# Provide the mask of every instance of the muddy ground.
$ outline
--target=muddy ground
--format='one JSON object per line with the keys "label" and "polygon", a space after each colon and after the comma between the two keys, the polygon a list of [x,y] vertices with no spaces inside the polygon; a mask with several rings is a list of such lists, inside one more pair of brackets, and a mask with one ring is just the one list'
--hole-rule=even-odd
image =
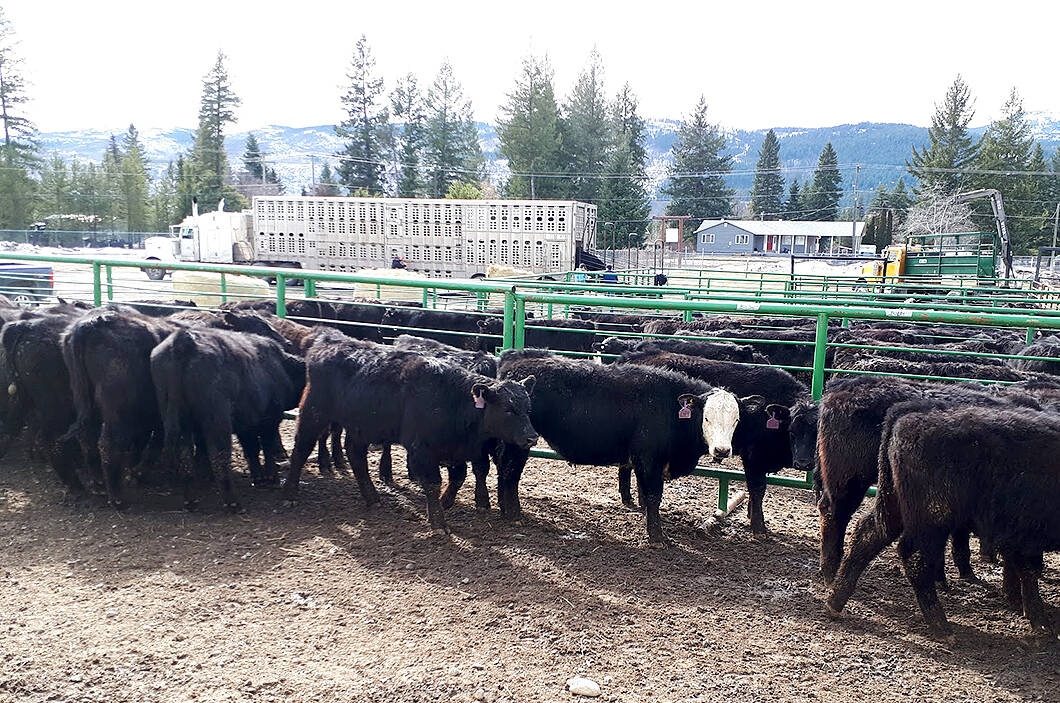
{"label": "muddy ground", "polygon": [[[564,701],[566,679],[579,674],[595,679],[607,701],[958,701],[1057,700],[1060,692],[1060,652],[1027,645],[1025,620],[1004,610],[995,592],[1000,570],[977,563],[987,586],[957,582],[942,599],[958,632],[955,645],[930,640],[892,550],[870,567],[844,619],[827,619],[816,584],[815,509],[808,492],[771,487],[765,503],[770,538],[752,539],[743,516],[705,536],[698,528],[716,501],[716,483],[694,477],[667,484],[663,515],[673,546],[657,550],[646,545],[642,516],[620,506],[614,471],[533,459],[522,484],[525,519],[518,525],[475,511],[469,484],[449,514],[451,538],[429,533],[421,492],[404,478],[400,450],[395,452],[397,484],[382,490],[383,505],[368,510],[351,478],[323,479],[309,466],[298,505],[285,508],[277,492],[251,489],[240,476],[245,514],[225,514],[211,491],[196,514],[183,512],[179,495],[136,491],[131,508],[119,515],[95,500],[69,501],[48,472],[15,448],[0,463],[0,701],[52,701]],[[1060,561],[1052,557],[1042,586],[1046,600],[1060,603]]]}

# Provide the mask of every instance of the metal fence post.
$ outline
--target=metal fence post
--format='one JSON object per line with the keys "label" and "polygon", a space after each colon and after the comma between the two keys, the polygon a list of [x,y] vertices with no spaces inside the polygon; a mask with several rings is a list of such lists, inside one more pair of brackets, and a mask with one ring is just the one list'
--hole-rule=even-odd
{"label": "metal fence post", "polygon": [[1028,327],[1026,335],[1026,344],[1029,345],[1033,344],[1035,339],[1036,329],[1032,327]]}
{"label": "metal fence post", "polygon": [[514,348],[521,349],[525,347],[525,321],[526,317],[525,308],[525,300],[521,298],[515,300],[514,320],[513,341]]}
{"label": "metal fence post", "polygon": [[823,394],[824,378],[824,372],[826,361],[828,324],[828,313],[820,313],[817,318],[813,365],[811,391],[812,396],[814,400],[819,400]]}
{"label": "metal fence post", "polygon": [[93,302],[94,306],[98,307],[102,305],[101,276],[101,264],[97,261],[92,263],[93,271]]}
{"label": "metal fence post", "polygon": [[227,281],[225,272],[222,271],[220,274],[220,278],[221,300],[222,304],[227,303]]}
{"label": "metal fence post", "polygon": [[276,315],[281,318],[286,317],[287,313],[286,308],[286,276],[283,274],[277,274],[276,279]]}
{"label": "metal fence post", "polygon": [[316,283],[315,279],[304,279],[305,298],[315,298],[317,294],[316,287]]}
{"label": "metal fence post", "polygon": [[112,267],[109,265],[107,265],[105,271],[107,286],[107,301],[113,301],[114,297],[113,285],[112,278]]}
{"label": "metal fence post", "polygon": [[[683,313],[683,322],[692,322],[693,318],[693,314],[691,309],[686,309]],[[686,293],[684,297],[685,301],[691,299],[691,294]]]}
{"label": "metal fence post", "polygon": [[502,343],[502,350],[507,350],[513,348],[513,332],[514,310],[515,304],[513,291],[509,291],[504,294],[503,338]]}

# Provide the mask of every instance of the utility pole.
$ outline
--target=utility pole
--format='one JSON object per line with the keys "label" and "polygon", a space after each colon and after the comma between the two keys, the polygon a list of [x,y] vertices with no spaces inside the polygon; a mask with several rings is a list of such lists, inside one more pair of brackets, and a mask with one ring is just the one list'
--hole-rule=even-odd
{"label": "utility pole", "polygon": [[859,198],[858,187],[861,165],[857,163],[856,167],[855,178],[853,190],[854,198],[852,225],[852,254],[857,255],[860,250],[860,242],[857,233],[857,227],[859,204]]}
{"label": "utility pole", "polygon": [[1055,248],[1057,245],[1057,238],[1058,224],[1060,224],[1060,202],[1058,202],[1054,215],[1054,228],[1052,240],[1052,245],[1054,251],[1050,253],[1050,273],[1053,273],[1055,261]]}
{"label": "utility pole", "polygon": [[310,155],[311,167],[311,191],[315,196],[316,192],[316,187],[315,164],[315,156]]}

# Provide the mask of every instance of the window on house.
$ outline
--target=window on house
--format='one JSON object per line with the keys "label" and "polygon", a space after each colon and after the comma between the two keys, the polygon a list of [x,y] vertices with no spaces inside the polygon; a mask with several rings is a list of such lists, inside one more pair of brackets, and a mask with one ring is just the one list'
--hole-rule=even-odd
{"label": "window on house", "polygon": [[799,246],[805,245],[806,241],[806,237],[804,236],[796,236],[795,239],[795,244]]}
{"label": "window on house", "polygon": [[712,233],[705,233],[702,235],[702,243],[707,244],[711,244],[715,243],[715,235]]}
{"label": "window on house", "polygon": [[743,244],[748,244],[750,240],[750,235],[746,234],[739,234],[735,236],[734,243],[738,245]]}

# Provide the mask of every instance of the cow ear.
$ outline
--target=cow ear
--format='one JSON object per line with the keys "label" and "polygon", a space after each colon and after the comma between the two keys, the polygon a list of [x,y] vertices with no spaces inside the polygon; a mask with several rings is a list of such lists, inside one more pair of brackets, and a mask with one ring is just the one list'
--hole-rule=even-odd
{"label": "cow ear", "polygon": [[764,409],[766,405],[766,401],[764,397],[760,395],[751,395],[739,399],[740,406],[751,413],[756,413]]}
{"label": "cow ear", "polygon": [[479,408],[484,408],[487,400],[491,401],[495,399],[495,394],[488,384],[477,383],[472,386],[471,392],[472,398],[475,402],[475,406]]}
{"label": "cow ear", "polygon": [[601,341],[597,341],[592,343],[592,347],[594,351],[604,351],[604,347],[605,343]]}
{"label": "cow ear", "polygon": [[532,395],[536,382],[536,378],[533,374],[525,378],[520,382],[525,388],[528,395]]}
{"label": "cow ear", "polygon": [[786,406],[778,404],[770,404],[765,407],[766,413],[783,423],[790,421],[790,409]]}
{"label": "cow ear", "polygon": [[682,394],[677,397],[679,405],[689,404],[695,407],[703,407],[705,403],[705,397],[703,396],[692,394]]}
{"label": "cow ear", "polygon": [[480,332],[486,329],[487,319],[480,319],[475,322],[477,327]]}

